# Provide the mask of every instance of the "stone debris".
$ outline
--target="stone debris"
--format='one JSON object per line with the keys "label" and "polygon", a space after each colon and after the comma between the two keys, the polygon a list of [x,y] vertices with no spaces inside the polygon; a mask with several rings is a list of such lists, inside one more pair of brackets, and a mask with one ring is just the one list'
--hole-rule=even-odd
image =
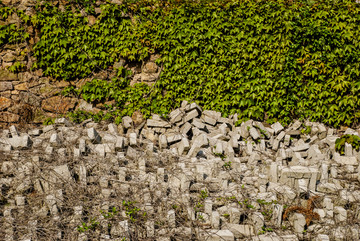
{"label": "stone debris", "polygon": [[[277,122],[271,125],[250,120],[235,126],[237,114],[225,119],[219,112],[201,109],[197,104],[184,101],[178,109],[172,111],[166,120],[157,115],[138,125],[128,116],[123,117],[121,125],[109,124],[104,126],[87,121],[78,127],[64,118],[56,119],[55,124],[21,133],[14,125],[0,133],[0,213],[3,217],[0,223],[4,228],[0,233],[8,240],[36,240],[41,239],[37,231],[48,225],[51,238],[58,237],[73,240],[119,240],[123,238],[167,240],[190,240],[194,237],[200,240],[358,240],[360,197],[359,185],[360,153],[346,143],[343,156],[335,151],[335,141],[340,135],[337,130],[327,128],[324,124],[305,122],[312,130],[302,134],[302,122],[296,121],[286,128]],[[348,128],[346,133],[359,135],[356,130]],[[282,214],[290,208],[292,212],[285,219]],[[67,221],[68,228],[62,230],[63,220]],[[24,227],[18,230],[15,226]]]}

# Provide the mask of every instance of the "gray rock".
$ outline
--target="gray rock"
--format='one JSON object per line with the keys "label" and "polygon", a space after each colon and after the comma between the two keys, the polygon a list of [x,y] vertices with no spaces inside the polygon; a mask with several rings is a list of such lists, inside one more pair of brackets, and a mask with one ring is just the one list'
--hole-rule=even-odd
{"label": "gray rock", "polygon": [[16,126],[12,125],[9,129],[12,137],[16,137],[19,136],[18,130],[17,130]]}
{"label": "gray rock", "polygon": [[239,239],[243,238],[250,237],[254,236],[256,234],[252,225],[245,225],[230,223],[228,223],[224,226],[233,233],[235,238]]}
{"label": "gray rock", "polygon": [[260,137],[260,135],[258,131],[253,127],[251,127],[249,131],[250,136],[255,140],[259,139]]}
{"label": "gray rock", "polygon": [[138,153],[135,149],[129,146],[126,153],[126,157],[127,157],[131,159],[136,160],[139,154]]}
{"label": "gray rock", "polygon": [[293,224],[294,231],[297,233],[303,233],[305,225],[306,225],[306,221],[304,215],[299,213],[293,213],[289,218],[289,219]]}
{"label": "gray rock", "polygon": [[198,105],[196,103],[192,103],[190,104],[185,107],[185,111],[188,112],[192,112],[190,111],[196,110],[200,113],[202,112],[202,108]]}
{"label": "gray rock", "polygon": [[183,116],[183,113],[179,108],[174,110],[169,114],[170,120],[170,122],[173,123],[177,123],[181,121]]}
{"label": "gray rock", "polygon": [[56,146],[60,146],[62,144],[62,140],[61,139],[57,133],[55,133],[51,135],[50,140],[51,141],[49,141],[51,145]]}
{"label": "gray rock", "polygon": [[337,206],[335,207],[334,208],[335,220],[337,223],[346,221],[347,219],[347,212],[343,207]]}
{"label": "gray rock", "polygon": [[339,191],[338,190],[335,184],[331,183],[320,183],[319,185],[318,183],[316,190],[319,192],[327,193],[328,194],[335,194]]}
{"label": "gray rock", "polygon": [[134,147],[132,146],[137,146],[137,137],[136,133],[130,133],[129,136],[129,142],[130,146]]}
{"label": "gray rock", "polygon": [[133,122],[132,118],[128,116],[124,116],[122,119],[122,123],[124,127],[124,128],[128,129],[132,127],[133,127]]}
{"label": "gray rock", "polygon": [[254,122],[253,125],[257,128],[258,128],[260,133],[262,136],[263,137],[269,139],[271,136],[271,134],[265,127],[261,122]]}
{"label": "gray rock", "polygon": [[205,114],[202,118],[205,123],[211,125],[211,126],[215,126],[217,122],[216,119],[213,118],[206,115]]}
{"label": "gray rock", "polygon": [[277,122],[273,124],[272,123],[271,127],[274,131],[275,136],[276,135],[282,131],[283,129],[284,131],[284,127],[278,122]]}
{"label": "gray rock", "polygon": [[200,129],[204,129],[205,128],[205,124],[200,120],[202,119],[194,118],[192,121],[192,125]]}
{"label": "gray rock", "polygon": [[68,182],[72,180],[72,177],[70,172],[69,169],[68,165],[64,164],[65,165],[61,165],[54,168],[55,173],[57,173],[61,179],[61,180],[66,181]]}
{"label": "gray rock", "polygon": [[162,120],[151,119],[148,119],[147,122],[146,121],[148,127],[155,127],[166,128],[170,128],[171,126],[172,125],[167,122]]}
{"label": "gray rock", "polygon": [[87,131],[88,136],[93,144],[99,144],[101,141],[101,136],[99,134],[95,129],[96,128],[89,128]]}
{"label": "gray rock", "polygon": [[199,113],[197,109],[193,109],[193,110],[187,113],[184,118],[184,121],[187,122],[199,116]]}
{"label": "gray rock", "polygon": [[110,133],[111,134],[115,136],[116,136],[120,133],[118,133],[118,129],[116,125],[114,123],[110,123],[108,126],[108,130]]}
{"label": "gray rock", "polygon": [[30,148],[32,144],[31,137],[30,139],[29,135],[26,134],[22,136],[15,136],[11,138],[8,139],[8,143],[14,148]]}
{"label": "gray rock", "polygon": [[65,118],[58,118],[56,119],[55,120],[55,124],[62,125],[64,125],[68,127],[72,126],[72,124]]}

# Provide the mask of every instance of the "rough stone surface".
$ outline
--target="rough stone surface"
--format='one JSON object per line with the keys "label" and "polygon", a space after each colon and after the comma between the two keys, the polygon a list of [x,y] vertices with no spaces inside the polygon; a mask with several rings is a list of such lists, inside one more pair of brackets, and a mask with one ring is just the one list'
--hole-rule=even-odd
{"label": "rough stone surface", "polygon": [[65,97],[55,96],[48,99],[45,99],[42,103],[42,107],[44,110],[56,113],[64,113],[75,107],[75,102],[73,99]]}
{"label": "rough stone surface", "polygon": [[13,123],[18,122],[20,117],[19,115],[8,112],[1,112],[0,117],[0,122],[4,122]]}
{"label": "rough stone surface", "polygon": [[[358,183],[360,169],[357,152],[347,147],[346,155],[340,155],[335,151],[334,142],[341,134],[336,130],[329,131],[315,123],[305,123],[315,129],[308,135],[296,132],[301,128],[297,121],[286,128],[275,123],[270,129],[264,124],[251,120],[234,127],[235,117],[225,119],[217,112],[203,111],[195,104],[184,102],[180,108],[173,111],[169,122],[156,115],[137,127],[134,118],[130,117],[120,125],[123,131],[113,124],[94,123],[90,121],[77,125],[64,118],[56,119],[55,124],[27,131],[13,126],[0,131],[0,181],[1,193],[0,212],[3,217],[0,221],[0,237],[6,236],[11,240],[38,240],[55,238],[73,240],[95,239],[100,240],[118,240],[124,238],[138,240],[168,240],[172,237],[179,240],[228,240],[359,240],[358,228],[360,192]],[[91,231],[79,232],[78,227],[91,225],[92,219],[99,223]],[[32,230],[47,230],[40,234]]]}
{"label": "rough stone surface", "polygon": [[4,97],[0,97],[0,111],[2,111],[6,109],[11,106],[12,101],[10,101],[12,100]]}

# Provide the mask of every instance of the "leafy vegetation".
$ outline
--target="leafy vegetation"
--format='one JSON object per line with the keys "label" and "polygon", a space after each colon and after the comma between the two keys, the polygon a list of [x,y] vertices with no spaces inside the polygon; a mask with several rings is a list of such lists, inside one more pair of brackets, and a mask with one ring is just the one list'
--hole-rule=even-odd
{"label": "leafy vegetation", "polygon": [[[26,41],[29,37],[30,36],[28,32],[26,32],[24,26],[20,26],[15,23],[5,21],[5,24],[1,24],[0,27],[0,47],[1,47],[6,44],[13,44]],[[15,8],[6,7],[3,5],[1,1],[0,2],[0,20],[5,20],[12,16],[16,16],[20,19],[20,23],[26,24],[30,21],[30,17],[24,13],[24,11],[13,9]]]}
{"label": "leafy vegetation", "polygon": [[[162,68],[161,76],[152,87],[141,83],[130,86],[131,73],[121,68],[114,79],[95,79],[78,90],[86,101],[95,102],[116,101],[110,111],[112,120],[120,122],[122,115],[130,115],[136,110],[141,110],[146,119],[152,113],[166,115],[173,109],[180,106],[182,100],[194,101],[204,108],[219,111],[225,116],[238,113],[239,122],[248,119],[267,120],[270,124],[278,120],[287,125],[295,118],[307,119],[335,126],[357,124],[360,116],[360,77],[359,47],[360,5],[351,0],[290,1],[286,0],[274,1],[229,0],[225,1],[201,0],[197,1],[181,0],[156,1],[152,0],[126,0],[122,5],[103,3],[96,12],[94,0],[78,1],[68,1],[62,10],[52,1],[39,1],[36,7],[36,14],[31,17],[19,12],[24,22],[40,30],[39,41],[35,44],[32,54],[36,59],[33,69],[41,68],[46,76],[70,81],[93,76],[99,71],[112,69],[115,62],[123,58],[129,61],[146,61],[151,54],[158,53],[162,56],[157,62]],[[0,28],[0,45],[6,42],[24,41],[30,36],[21,34],[24,30],[7,23]],[[7,18],[14,10],[5,8],[0,11],[1,18]],[[91,22],[89,16],[96,16],[96,21]],[[85,9],[86,15],[79,10]]]}
{"label": "leafy vegetation", "polygon": [[360,147],[360,137],[356,135],[353,135],[347,134],[342,136],[341,137],[341,138],[336,139],[335,146],[336,151],[340,153],[340,154],[344,154],[345,148],[345,143],[351,144],[352,148],[358,151],[359,151]]}

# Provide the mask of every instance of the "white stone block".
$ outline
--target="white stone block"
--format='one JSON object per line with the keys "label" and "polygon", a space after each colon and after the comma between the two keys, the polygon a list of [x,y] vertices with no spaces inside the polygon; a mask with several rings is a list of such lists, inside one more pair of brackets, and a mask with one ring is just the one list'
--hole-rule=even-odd
{"label": "white stone block", "polygon": [[336,194],[338,190],[337,189],[336,185],[333,183],[319,183],[316,188],[317,191],[320,192],[326,193],[329,194]]}
{"label": "white stone block", "polygon": [[233,233],[235,238],[240,239],[249,238],[255,235],[256,233],[252,225],[247,225],[249,224],[244,225],[238,224],[228,223],[224,226],[228,229]]}
{"label": "white stone block", "polygon": [[130,146],[135,147],[133,146],[137,146],[137,134],[133,132],[129,134],[129,142]]}
{"label": "white stone block", "polygon": [[105,147],[104,144],[96,144],[94,149],[95,153],[101,157],[105,157],[106,153],[105,151]]}
{"label": "white stone block", "polygon": [[334,207],[335,220],[337,223],[346,221],[347,219],[347,212],[344,208],[340,206],[335,206],[337,207]]}
{"label": "white stone block", "polygon": [[178,147],[178,151],[179,155],[186,154],[186,153],[190,148],[190,146],[189,142],[187,138],[183,137],[180,142]]}
{"label": "white stone block", "polygon": [[315,241],[330,241],[330,239],[328,235],[322,234],[318,234],[316,237]]}
{"label": "white stone block", "polygon": [[93,128],[89,128],[87,131],[88,136],[93,144],[99,144],[101,142],[101,138],[97,131]]}
{"label": "white stone block", "polygon": [[203,240],[212,241],[234,241],[235,239],[234,234],[229,230],[210,230],[209,232],[205,232],[205,233],[207,237]]}
{"label": "white stone block", "polygon": [[131,159],[136,160],[138,157],[138,152],[133,148],[129,146],[126,153],[126,157],[127,157]]}
{"label": "white stone block", "polygon": [[132,127],[133,125],[133,121],[131,117],[129,116],[124,116],[122,119],[122,123],[124,127],[124,128],[128,129]]}
{"label": "white stone block", "polygon": [[199,113],[197,109],[193,109],[193,110],[189,112],[185,115],[184,120],[186,122],[188,122],[193,119],[199,116]]}
{"label": "white stone block", "polygon": [[166,136],[162,134],[162,135],[159,136],[159,148],[162,149],[166,149],[168,144]]}
{"label": "white stone block", "polygon": [[183,137],[181,134],[175,133],[170,133],[166,135],[167,139],[167,141],[170,145],[175,143],[181,141]]}
{"label": "white stone block", "polygon": [[345,144],[344,153],[345,151],[345,156],[352,156],[352,145],[346,142]]}
{"label": "white stone block", "polygon": [[50,138],[50,143],[55,146],[60,146],[62,142],[58,134],[57,133],[53,133]]}
{"label": "white stone block", "polygon": [[68,181],[72,180],[71,174],[70,172],[67,164],[63,164],[65,165],[61,165],[54,168],[54,171],[63,179],[61,180]]}
{"label": "white stone block", "polygon": [[210,126],[215,126],[217,122],[216,119],[210,117],[206,115],[205,116],[204,114],[203,119],[206,124],[212,125]]}
{"label": "white stone block", "polygon": [[211,199],[206,199],[204,203],[204,212],[208,214],[208,215],[212,215],[212,209],[213,203]]}
{"label": "white stone block", "polygon": [[161,120],[152,119],[148,119],[147,122],[147,127],[153,127],[166,128],[170,128],[171,126],[171,124],[165,121]]}
{"label": "white stone block", "polygon": [[289,218],[289,222],[290,220],[293,224],[294,231],[297,233],[303,233],[304,229],[304,228],[306,224],[305,216],[303,214],[297,213],[293,213]]}
{"label": "white stone block", "polygon": [[271,221],[275,227],[279,228],[281,227],[282,217],[283,209],[283,205],[277,204],[273,204],[273,212],[272,216]]}
{"label": "white stone block", "polygon": [[260,137],[260,135],[257,129],[253,127],[251,127],[249,131],[250,136],[255,140],[259,139]]}
{"label": "white stone block", "polygon": [[29,136],[29,135],[26,134],[22,136],[15,136],[11,138],[8,139],[8,142],[12,147],[17,148],[30,148],[32,144],[32,142]]}
{"label": "white stone block", "polygon": [[277,122],[273,124],[272,123],[271,127],[274,131],[275,136],[276,135],[282,131],[283,129],[284,131],[284,127],[278,122]]}
{"label": "white stone block", "polygon": [[13,126],[10,126],[9,130],[11,134],[12,137],[16,137],[19,136],[18,130],[17,130],[16,126],[12,125]]}
{"label": "white stone block", "polygon": [[181,110],[179,108],[174,110],[169,114],[170,120],[171,123],[176,123],[181,121],[182,119],[183,114]]}
{"label": "white stone block", "polygon": [[252,222],[253,226],[255,230],[255,232],[258,232],[262,230],[262,228],[265,224],[265,220],[263,215],[259,212],[256,212],[252,213],[252,214],[250,218]]}

